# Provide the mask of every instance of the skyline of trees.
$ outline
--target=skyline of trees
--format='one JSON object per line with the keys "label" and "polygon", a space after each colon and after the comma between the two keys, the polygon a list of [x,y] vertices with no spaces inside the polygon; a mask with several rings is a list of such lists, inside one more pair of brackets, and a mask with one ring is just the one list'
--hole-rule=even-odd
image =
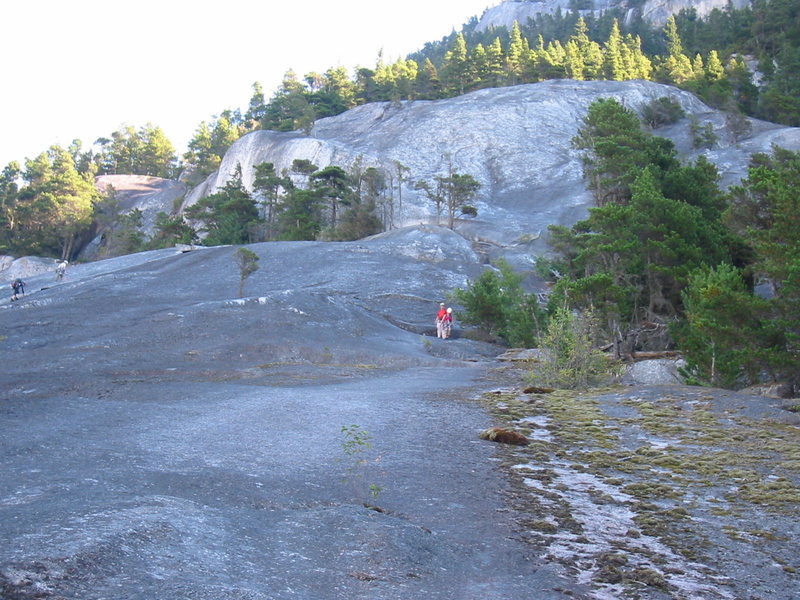
{"label": "skyline of trees", "polygon": [[[268,99],[260,82],[253,83],[253,94],[246,109],[226,109],[199,124],[180,159],[160,129],[148,124],[136,131],[127,125],[108,137],[99,138],[90,146],[101,173],[125,172],[173,177],[181,170],[189,184],[197,183],[217,167],[223,154],[237,138],[256,129],[309,131],[316,119],[332,116],[361,103],[410,99],[439,99],[481,88],[511,85],[560,77],[580,79],[651,79],[688,89],[713,106],[791,125],[800,124],[800,52],[797,41],[800,30],[800,0],[756,0],[750,8],[715,10],[701,20],[692,9],[675,14],[662,30],[653,30],[640,21],[631,21],[625,31],[620,26],[621,11],[612,9],[598,16],[559,11],[531,19],[524,27],[516,23],[512,28],[494,27],[478,33],[475,20],[437,42],[428,42],[421,50],[393,62],[385,62],[380,53],[374,67],[356,67],[351,74],[342,66],[300,77],[289,67],[282,83]],[[751,53],[758,61],[765,85],[760,91],[752,85],[750,72],[741,55]],[[150,145],[147,152],[160,154],[160,164],[143,164],[136,160],[137,146]]]}
{"label": "skyline of trees", "polygon": [[[100,174],[126,173],[180,178],[191,187],[218,168],[226,151],[240,136],[257,129],[309,132],[316,119],[337,114],[363,102],[443,98],[486,87],[504,86],[556,77],[579,79],[612,79],[649,78],[689,89],[706,101],[729,111],[729,126],[746,125],[741,113],[756,111],[762,101],[742,57],[733,53],[738,39],[747,34],[763,53],[780,52],[782,61],[772,61],[774,78],[793,55],[786,49],[797,27],[782,20],[796,13],[798,0],[756,1],[754,9],[715,11],[704,21],[685,11],[669,19],[662,31],[645,31],[636,25],[623,32],[613,10],[596,19],[572,13],[541,16],[525,25],[476,32],[474,23],[408,57],[387,64],[380,55],[373,69],[359,67],[351,74],[341,66],[299,77],[290,69],[270,99],[259,82],[253,83],[253,93],[246,111],[228,109],[199,124],[181,160],[162,130],[150,123],[138,128],[126,125],[86,149],[77,139],[64,151],[71,156],[74,170],[85,180]],[[19,216],[36,204],[29,197],[43,194],[32,187],[27,170],[12,162],[2,172],[0,195],[5,240],[22,233]],[[369,199],[358,204],[362,213],[375,213],[385,226],[391,226],[396,202],[387,200],[387,188],[401,205],[399,189],[403,173],[382,172],[360,180],[356,194],[360,200],[362,185],[368,183]],[[328,213],[328,229],[336,230],[339,210],[353,201],[343,193],[343,174],[330,167],[315,175],[314,199],[306,198],[305,212],[310,215],[312,205],[322,201]],[[474,180],[449,181],[446,174],[439,181],[416,182],[437,207],[446,208],[449,226],[459,208],[472,209],[467,201],[453,202],[463,192],[468,198]],[[652,112],[652,125],[658,123],[671,108],[661,105]],[[82,211],[72,213],[64,207],[74,204],[65,196],[61,212],[82,222]],[[278,227],[276,213],[264,215],[267,230]],[[591,178],[592,170],[586,170],[595,193],[606,183]],[[697,145],[709,145],[708,141],[697,123]],[[60,250],[67,253],[79,240],[73,236]],[[182,224],[163,219],[163,226],[174,226],[185,236]],[[112,203],[92,200],[108,213]],[[47,153],[58,155],[63,150],[55,145]],[[319,236],[323,227],[310,227]],[[277,197],[269,210],[275,213]],[[720,51],[711,46],[725,43]],[[303,193],[290,200],[300,202]],[[780,106],[792,105],[783,99]]]}

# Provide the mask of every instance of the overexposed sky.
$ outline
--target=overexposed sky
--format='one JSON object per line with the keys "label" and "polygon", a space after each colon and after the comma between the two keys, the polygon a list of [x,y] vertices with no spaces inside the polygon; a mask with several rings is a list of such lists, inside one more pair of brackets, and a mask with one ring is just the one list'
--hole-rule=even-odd
{"label": "overexposed sky", "polygon": [[380,49],[387,63],[421,48],[425,42],[438,40],[501,0],[406,0],[396,3],[362,0],[219,0],[211,3],[183,0],[4,0],[0,6],[0,52],[3,84],[0,95],[0,170],[11,161],[32,158],[56,143],[66,147],[77,137],[87,149],[98,137],[106,137],[125,124],[138,128],[148,123],[160,126],[181,154],[200,123],[228,108],[246,109],[255,80],[261,82],[268,99],[290,67],[299,75],[343,65],[351,74],[355,66],[374,67]]}

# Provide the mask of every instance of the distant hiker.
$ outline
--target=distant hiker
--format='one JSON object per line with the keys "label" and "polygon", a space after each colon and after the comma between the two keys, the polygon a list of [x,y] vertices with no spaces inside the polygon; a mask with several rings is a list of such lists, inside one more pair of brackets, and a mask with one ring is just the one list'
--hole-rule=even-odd
{"label": "distant hiker", "polygon": [[61,280],[65,273],[68,265],[68,261],[63,260],[56,266],[56,280]]}
{"label": "distant hiker", "polygon": [[451,335],[453,319],[452,314],[452,308],[446,308],[446,314],[443,320],[443,338],[448,339]]}
{"label": "distant hiker", "polygon": [[448,314],[444,303],[440,303],[440,307],[437,313],[435,322],[437,331],[437,337],[444,339],[444,333],[445,321]]}
{"label": "distant hiker", "polygon": [[24,282],[18,278],[11,284],[13,292],[11,299],[12,301],[16,301],[20,295],[24,295]]}

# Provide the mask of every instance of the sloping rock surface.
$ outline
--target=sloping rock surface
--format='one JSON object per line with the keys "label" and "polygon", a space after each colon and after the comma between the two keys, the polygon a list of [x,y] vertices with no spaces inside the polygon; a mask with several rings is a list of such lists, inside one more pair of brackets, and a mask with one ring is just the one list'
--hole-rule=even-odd
{"label": "sloping rock surface", "polygon": [[456,230],[471,239],[483,241],[518,267],[528,266],[547,248],[542,238],[550,224],[570,225],[584,217],[592,201],[583,178],[581,156],[570,144],[592,101],[611,96],[637,112],[646,103],[665,96],[675,99],[688,114],[712,125],[719,141],[712,150],[693,150],[688,118],[654,133],[672,139],[682,157],[691,161],[702,153],[720,169],[722,186],[738,183],[745,174],[751,153],[769,152],[773,143],[794,150],[800,149],[800,130],[753,120],[750,137],[738,141],[726,125],[725,115],[706,106],[692,95],[672,87],[645,81],[620,82],[559,80],[504,88],[482,90],[447,100],[368,104],[317,122],[310,135],[264,131],[253,132],[236,141],[225,156],[218,172],[188,195],[184,207],[225,185],[240,164],[244,186],[252,190],[255,164],[272,161],[278,170],[289,169],[294,159],[308,159],[321,168],[333,163],[349,169],[357,162],[382,169],[396,186],[399,180],[398,165],[404,165],[402,193],[395,191],[396,225],[436,222],[432,205],[413,186],[414,182],[447,174],[449,168],[474,176],[481,185],[476,201],[478,217],[459,219]]}
{"label": "sloping rock surface", "polygon": [[[398,230],[354,243],[269,243],[250,246],[261,262],[240,299],[234,247],[160,250],[71,266],[60,282],[47,273],[28,278],[28,294],[16,303],[0,298],[0,597],[4,600],[35,599],[70,600],[286,600],[293,599],[450,600],[519,598],[661,600],[681,598],[793,600],[797,597],[796,510],[799,486],[797,415],[782,409],[785,401],[684,386],[625,386],[586,395],[519,387],[526,365],[497,361],[500,349],[461,337],[441,341],[433,336],[432,316],[444,294],[481,270],[480,258],[465,240],[447,229],[426,226]],[[479,432],[503,419],[533,441],[528,447],[505,448],[478,439]],[[368,433],[367,440],[348,445],[345,431]]]}
{"label": "sloping rock surface", "polygon": [[[141,600],[490,598],[524,597],[534,588],[541,598],[561,598],[582,588],[562,578],[512,537],[510,514],[502,512],[505,484],[491,459],[496,449],[476,438],[490,417],[468,398],[497,349],[464,339],[439,340],[431,336],[433,315],[445,293],[481,269],[469,244],[448,230],[425,227],[398,231],[355,243],[274,243],[253,245],[262,267],[246,281],[244,298],[238,298],[239,276],[233,247],[155,251],[72,266],[58,283],[48,274],[30,277],[28,294],[21,301],[0,300],[0,360],[3,370],[0,413],[0,598],[115,599]],[[355,456],[344,451],[343,426],[369,432],[372,447],[357,444]]]}

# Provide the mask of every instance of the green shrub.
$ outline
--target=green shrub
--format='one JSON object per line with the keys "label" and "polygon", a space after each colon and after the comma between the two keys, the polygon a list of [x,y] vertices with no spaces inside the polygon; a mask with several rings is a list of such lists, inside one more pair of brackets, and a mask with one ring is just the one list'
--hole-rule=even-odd
{"label": "green shrub", "polygon": [[578,315],[565,307],[560,307],[550,319],[547,329],[540,340],[540,347],[543,351],[543,358],[528,375],[529,382],[550,387],[573,389],[584,389],[607,378],[612,372],[607,356],[593,347],[594,334],[596,329],[596,320],[590,310]]}
{"label": "green shrub", "polygon": [[642,108],[642,121],[647,125],[653,129],[666,125],[675,123],[686,115],[679,102],[671,98],[665,97],[661,97],[651,101]]}
{"label": "green shrub", "polygon": [[713,126],[710,122],[706,122],[701,125],[697,117],[693,115],[690,118],[689,126],[692,137],[692,144],[694,149],[705,148],[712,148],[716,143],[718,139],[714,131]]}
{"label": "green shrub", "polygon": [[724,263],[715,268],[705,267],[694,272],[690,277],[688,285],[682,294],[686,319],[673,327],[673,333],[680,349],[684,354],[687,365],[683,372],[689,383],[731,388],[754,384],[771,362],[769,323],[759,315],[766,315],[767,302],[749,292],[739,270],[730,265]]}
{"label": "green shrub", "polygon": [[525,293],[521,284],[523,277],[513,272],[508,263],[501,259],[496,264],[497,270],[485,270],[478,278],[468,284],[467,289],[456,289],[453,293],[453,299],[463,307],[462,322],[469,324],[476,325],[490,335],[499,336],[507,345],[530,347],[535,345],[545,319],[544,311],[539,307],[536,295]]}

